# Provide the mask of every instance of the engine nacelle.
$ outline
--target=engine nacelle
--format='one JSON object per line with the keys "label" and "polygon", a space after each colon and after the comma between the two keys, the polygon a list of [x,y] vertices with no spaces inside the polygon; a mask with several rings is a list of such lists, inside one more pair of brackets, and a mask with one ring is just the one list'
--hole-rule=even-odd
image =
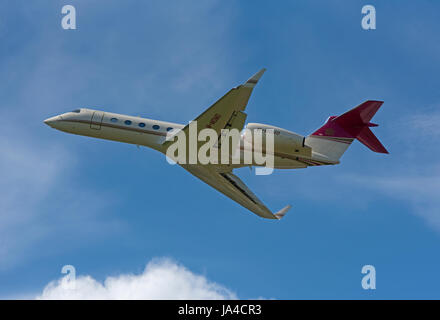
{"label": "engine nacelle", "polygon": [[292,132],[288,130],[273,126],[262,124],[254,123],[250,123],[245,127],[252,132],[252,136],[248,136],[248,132],[245,131],[243,137],[244,142],[250,143],[252,140],[253,134],[255,130],[262,130],[263,134],[263,148],[266,144],[265,137],[265,132],[270,129],[272,129],[274,133],[274,147],[275,155],[282,157],[289,157],[296,156],[311,157],[311,148],[304,145],[305,137],[296,133]]}

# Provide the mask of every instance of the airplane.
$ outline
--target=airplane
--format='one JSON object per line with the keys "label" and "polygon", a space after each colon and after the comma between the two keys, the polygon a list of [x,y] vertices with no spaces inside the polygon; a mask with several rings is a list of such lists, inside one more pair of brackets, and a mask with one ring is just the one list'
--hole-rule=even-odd
{"label": "airplane", "polygon": [[[384,101],[369,100],[338,116],[330,116],[320,128],[306,137],[285,129],[265,124],[249,123],[245,126],[246,115],[245,110],[254,87],[267,69],[263,68],[242,84],[232,89],[195,119],[199,125],[197,130],[208,127],[214,130],[220,136],[222,128],[237,129],[241,132],[270,129],[274,132],[273,169],[294,169],[325,165],[335,165],[340,163],[340,158],[355,139],[359,141],[373,151],[379,153],[389,153],[369,128],[379,126],[370,122]],[[178,132],[188,133],[189,125],[179,124],[84,108],[81,108],[43,120],[45,124],[61,131],[74,134],[127,143],[151,148],[165,154],[170,143],[166,136]],[[246,164],[188,164],[178,164],[195,176],[260,217],[270,219],[280,220],[292,206],[288,205],[274,214],[233,172],[234,169],[245,166],[258,166],[258,163]],[[236,147],[241,154],[246,150],[246,135],[242,134],[239,143]]]}

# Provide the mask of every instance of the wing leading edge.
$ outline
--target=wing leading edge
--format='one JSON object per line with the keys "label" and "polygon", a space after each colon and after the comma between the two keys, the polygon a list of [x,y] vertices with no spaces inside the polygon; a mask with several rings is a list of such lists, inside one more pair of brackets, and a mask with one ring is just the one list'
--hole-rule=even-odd
{"label": "wing leading edge", "polygon": [[[255,74],[244,83],[234,88],[229,91],[195,119],[193,121],[197,121],[197,136],[202,129],[210,128],[216,131],[218,137],[220,137],[222,129],[236,129],[240,131],[243,129],[247,115],[244,111],[255,86],[266,70],[263,68]],[[189,138],[189,123],[182,130],[187,138]],[[163,146],[166,148],[174,142],[171,140],[163,142]],[[197,150],[205,143],[199,142]]]}

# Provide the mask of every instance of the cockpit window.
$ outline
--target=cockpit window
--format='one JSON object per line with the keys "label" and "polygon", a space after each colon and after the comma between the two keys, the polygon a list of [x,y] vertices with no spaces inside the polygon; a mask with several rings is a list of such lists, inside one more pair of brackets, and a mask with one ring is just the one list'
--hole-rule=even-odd
{"label": "cockpit window", "polygon": [[76,113],[80,113],[81,111],[81,109],[76,109],[70,112]]}

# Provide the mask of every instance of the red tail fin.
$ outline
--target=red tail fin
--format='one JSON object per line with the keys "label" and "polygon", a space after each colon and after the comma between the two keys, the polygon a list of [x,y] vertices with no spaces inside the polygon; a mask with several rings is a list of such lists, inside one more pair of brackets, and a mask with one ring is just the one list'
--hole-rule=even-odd
{"label": "red tail fin", "polygon": [[328,136],[344,138],[355,138],[372,150],[379,153],[389,153],[369,128],[377,125],[369,122],[384,102],[380,101],[375,101],[369,100],[349,111],[337,117],[334,116],[329,118],[326,124],[314,133],[311,135],[324,136]]}

